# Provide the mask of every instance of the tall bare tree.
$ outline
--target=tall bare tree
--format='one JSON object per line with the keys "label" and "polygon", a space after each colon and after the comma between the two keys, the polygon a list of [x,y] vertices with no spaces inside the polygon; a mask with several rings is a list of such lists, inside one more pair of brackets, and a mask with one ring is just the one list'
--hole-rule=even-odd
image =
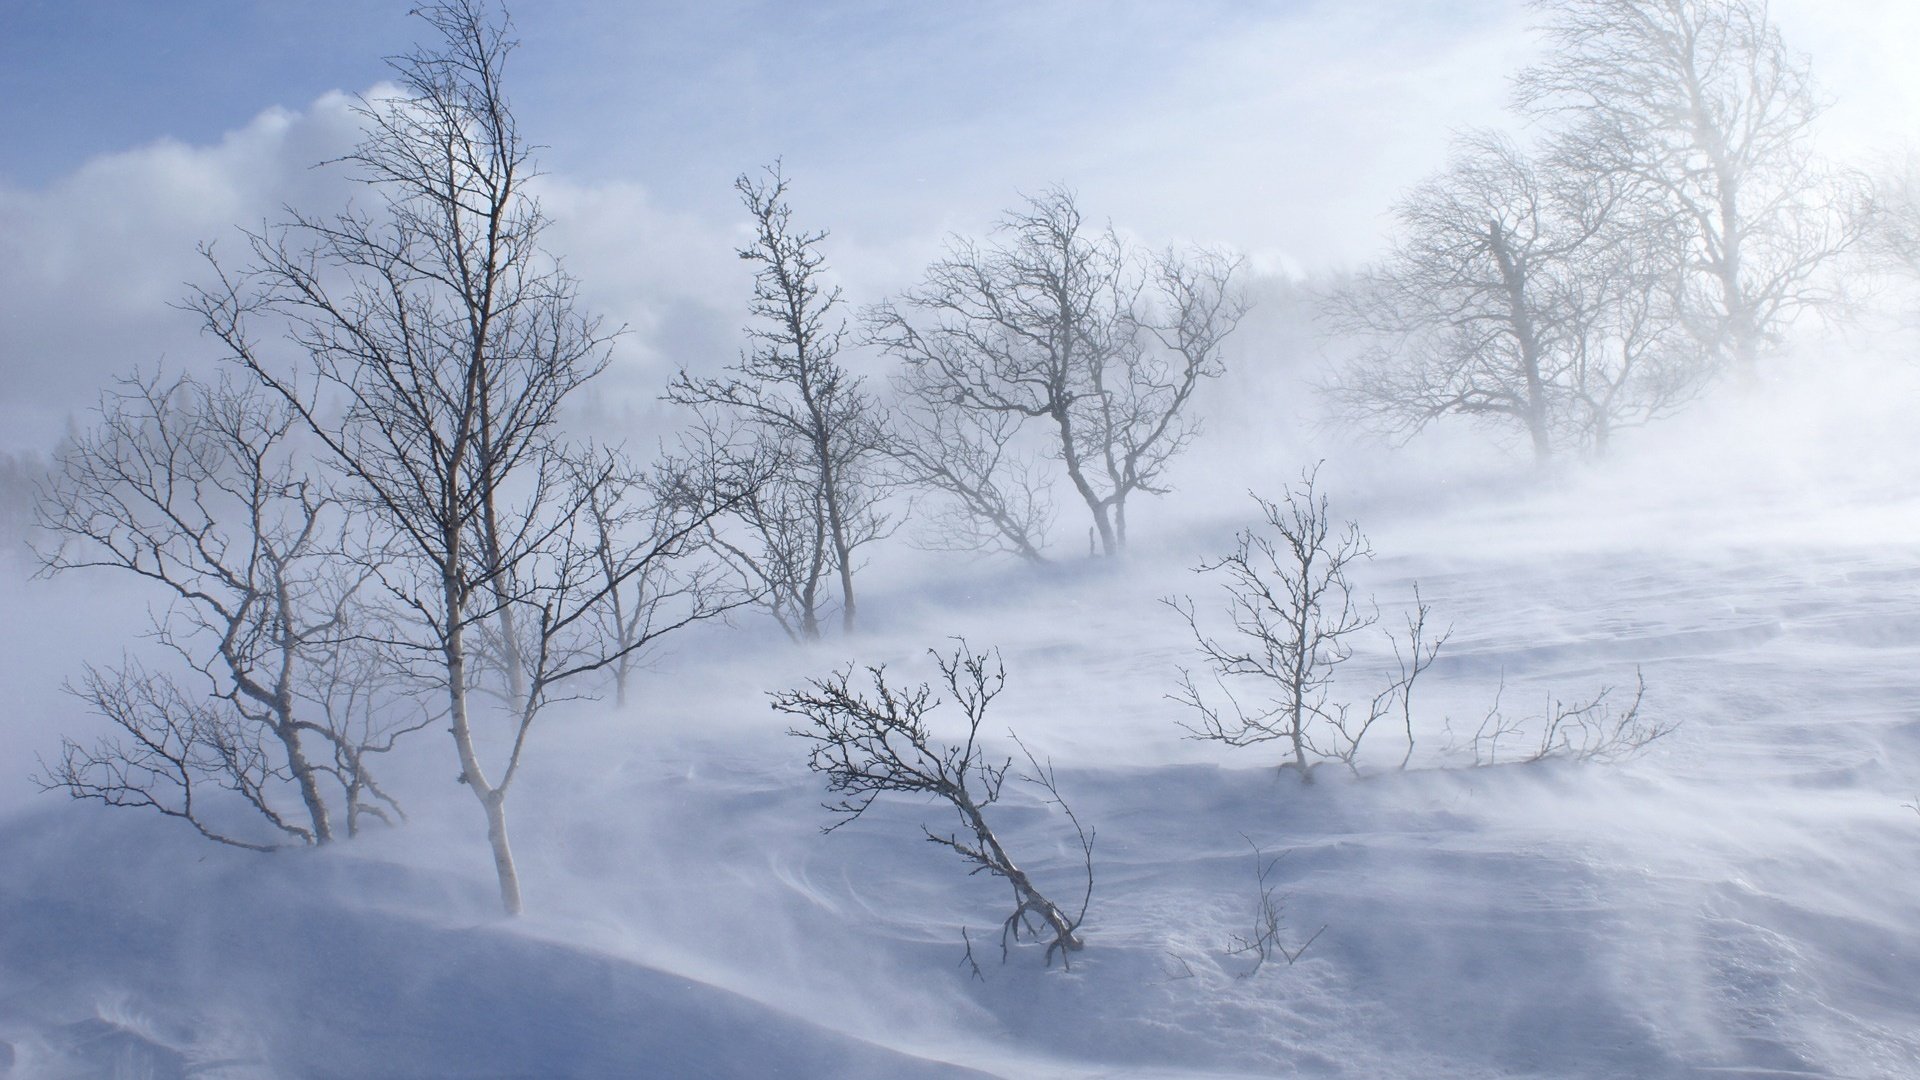
{"label": "tall bare tree", "polygon": [[761,492],[740,504],[761,549],[753,565],[785,568],[764,575],[775,612],[803,638],[818,638],[825,598],[820,593],[829,574],[838,578],[842,630],[854,629],[857,607],[854,585],[857,549],[887,534],[889,522],[877,505],[882,490],[877,466],[883,441],[880,411],[860,380],[837,361],[846,334],[839,287],[825,284],[824,231],[804,232],[793,226],[785,176],[777,161],[759,177],[741,175],[734,184],[753,221],[754,240],[737,254],[757,267],[750,309],[752,345],[723,378],[697,378],[682,370],[668,390],[668,399],[700,410],[708,423],[745,427],[764,458],[784,464],[770,473]]}
{"label": "tall bare tree", "polygon": [[[593,524],[595,498],[623,469],[587,465],[559,441],[557,422],[564,402],[607,364],[612,334],[576,304],[576,281],[540,246],[546,219],[527,189],[535,168],[502,86],[513,44],[507,19],[481,0],[447,0],[418,9],[434,41],[392,61],[397,93],[359,103],[367,137],[343,162],[378,196],[378,208],[322,217],[292,212],[286,225],[249,234],[250,267],[237,275],[213,264],[218,279],[191,303],[234,360],[287,403],[324,448],[355,502],[392,532],[399,560],[381,582],[412,619],[400,640],[415,674],[442,692],[460,774],[484,812],[504,909],[516,914],[523,906],[505,811],[536,718],[566,685],[644,647],[646,640],[605,641],[593,629],[612,596],[659,565],[688,553],[705,522],[726,500],[680,504],[608,572]],[[649,637],[715,614],[724,606],[697,594]],[[286,366],[259,325],[277,327],[302,361]]]}
{"label": "tall bare tree", "polygon": [[1812,157],[1808,138],[1822,109],[1805,59],[1785,46],[1763,0],[1533,0],[1544,21],[1551,55],[1517,80],[1517,100],[1533,114],[1568,117],[1565,154],[1585,158],[1589,171],[1626,173],[1658,192],[1665,209],[1684,224],[1689,242],[1687,308],[1695,334],[1740,378],[1751,378],[1761,353],[1797,313],[1833,298],[1820,270],[1857,237],[1856,217],[1848,213],[1851,189]]}
{"label": "tall bare tree", "polygon": [[[1140,258],[1111,230],[1089,229],[1071,192],[1055,187],[1002,217],[999,241],[986,245],[954,237],[946,256],[929,267],[924,284],[869,312],[870,333],[905,364],[901,388],[921,412],[959,411],[1045,425],[1045,445],[1086,507],[1103,553],[1112,557],[1126,546],[1128,500],[1134,493],[1165,493],[1165,468],[1198,432],[1187,408],[1200,381],[1221,372],[1223,343],[1246,309],[1231,283],[1238,260],[1211,251]],[[1006,435],[1009,427],[990,421],[945,426],[966,435],[943,456],[938,425],[923,423],[906,457],[910,473],[948,492],[983,462],[1002,460],[990,436]],[[1033,515],[1018,510],[983,522],[1017,550],[1032,546]],[[1006,498],[973,499],[960,490],[961,506],[977,513],[983,504],[1008,506]],[[998,476],[970,491],[1008,490]]]}
{"label": "tall bare tree", "polygon": [[[388,818],[399,809],[372,778],[366,759],[432,718],[392,691],[392,679],[362,639],[379,631],[362,589],[378,565],[345,559],[346,521],[337,501],[292,465],[292,414],[253,388],[147,376],[127,379],[102,397],[97,425],[68,444],[39,507],[41,525],[57,543],[41,554],[45,573],[104,568],[152,582],[168,602],[155,616],[154,638],[182,663],[158,669],[131,659],[111,668],[90,667],[74,693],[117,729],[115,736],[88,747],[68,740],[41,780],[80,798],[151,808],[186,821],[211,839],[259,850],[293,842],[322,845],[357,829],[362,817]],[[270,825],[267,838],[226,818],[238,806]],[[222,807],[219,790],[239,798]]]}

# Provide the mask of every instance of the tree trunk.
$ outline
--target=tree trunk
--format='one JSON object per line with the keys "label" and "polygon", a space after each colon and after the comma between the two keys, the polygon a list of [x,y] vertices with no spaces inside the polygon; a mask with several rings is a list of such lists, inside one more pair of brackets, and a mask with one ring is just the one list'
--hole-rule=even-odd
{"label": "tree trunk", "polygon": [[333,838],[330,814],[325,800],[320,792],[314,770],[301,747],[297,730],[292,728],[290,718],[282,717],[286,727],[275,729],[287,753],[289,770],[295,779],[308,812],[316,844],[328,844]]}
{"label": "tree trunk", "polygon": [[443,646],[448,685],[451,731],[462,772],[459,778],[475,795],[487,817],[488,831],[504,912],[509,915],[520,915],[522,908],[519,881],[508,836],[504,807],[505,793],[490,784],[478,759],[472,733],[466,688],[464,630],[459,614],[463,607],[456,570],[443,570],[443,587],[448,610],[448,624]]}
{"label": "tree trunk", "polygon": [[1051,411],[1060,435],[1064,461],[1070,480],[1090,511],[1104,556],[1110,557],[1118,554],[1119,544],[1104,504],[1087,481],[1075,446],[1072,421],[1065,407],[1061,406]]}
{"label": "tree trunk", "polygon": [[1497,220],[1489,222],[1489,245],[1498,265],[1508,299],[1510,324],[1521,354],[1520,359],[1526,390],[1526,398],[1522,418],[1527,427],[1536,462],[1544,464],[1552,455],[1545,386],[1540,373],[1544,350],[1531,310],[1526,271],[1515,258],[1504,229]]}
{"label": "tree trunk", "polygon": [[1055,934],[1055,943],[1067,952],[1080,951],[1085,943],[1077,935],[1073,926],[1056,904],[1037,891],[1025,873],[1012,861],[985,820],[977,805],[968,798],[960,806],[983,849],[997,865],[995,867],[1010,883],[1016,894],[1017,905],[1015,920],[1026,910],[1037,910]]}
{"label": "tree trunk", "polygon": [[824,498],[827,530],[832,544],[842,596],[842,633],[852,633],[856,620],[856,605],[851,562],[852,546],[840,496],[840,473],[834,459],[831,438],[807,388],[803,387],[815,427],[814,450],[818,460],[820,481]]}
{"label": "tree trunk", "polygon": [[482,799],[487,814],[489,839],[495,864],[503,909],[510,916],[519,916],[523,909],[516,864],[510,845],[504,807],[504,792],[495,790]]}

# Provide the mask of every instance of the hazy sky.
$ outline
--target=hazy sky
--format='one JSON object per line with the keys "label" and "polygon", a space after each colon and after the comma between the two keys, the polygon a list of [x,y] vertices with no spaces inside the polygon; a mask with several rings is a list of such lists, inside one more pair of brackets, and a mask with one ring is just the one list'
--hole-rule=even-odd
{"label": "hazy sky", "polygon": [[[541,145],[553,246],[568,257],[594,305],[631,328],[613,384],[644,400],[672,366],[725,363],[736,346],[744,273],[728,251],[741,226],[730,179],[782,155],[801,223],[834,230],[828,253],[858,303],[904,285],[950,231],[979,232],[1020,192],[1063,181],[1079,190],[1085,210],[1155,243],[1189,239],[1238,247],[1265,273],[1361,262],[1377,248],[1393,197],[1441,162],[1451,130],[1503,121],[1508,76],[1531,56],[1530,15],[1520,0],[1365,0],[911,3],[870,0],[584,3],[516,6],[519,40],[508,83],[524,129]],[[282,202],[324,208],[344,190],[311,165],[352,145],[347,98],[383,77],[382,56],[407,48],[419,29],[403,0],[250,3],[239,0],[0,0],[0,400],[0,447],[45,446],[106,377],[137,365],[194,363],[208,354],[189,318],[167,307],[199,273],[194,246],[273,215]],[[1920,103],[1904,54],[1920,34],[1920,7],[1905,0],[1779,0],[1776,13],[1833,98],[1834,146],[1851,154],[1905,135]]]}

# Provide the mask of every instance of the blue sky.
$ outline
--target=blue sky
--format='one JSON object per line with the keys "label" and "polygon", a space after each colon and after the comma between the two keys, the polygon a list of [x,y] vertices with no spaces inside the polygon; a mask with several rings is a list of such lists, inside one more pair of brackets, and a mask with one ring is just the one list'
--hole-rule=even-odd
{"label": "blue sky", "polygon": [[[1145,106],[1154,73],[1177,63],[1184,50],[1255,20],[1250,6],[1230,4],[1026,4],[778,3],[712,0],[698,3],[519,5],[515,92],[530,119],[576,136],[555,148],[557,159],[595,171],[685,162],[689,151],[741,149],[757,154],[901,135],[908,130],[1020,116],[1034,123],[1068,122],[1108,109]],[[396,0],[345,0],[324,4],[222,0],[10,0],[0,11],[0,128],[12,150],[0,164],[0,177],[17,186],[43,183],[97,155],[163,137],[198,143],[212,141],[272,104],[299,109],[328,90],[365,88],[384,75],[383,55],[404,47],[416,29]]]}
{"label": "blue sky", "polygon": [[229,0],[5,0],[0,3],[0,136],[8,150],[0,159],[0,183],[36,187],[78,167],[89,158],[166,137],[194,143],[211,142],[273,104],[300,108],[330,89],[364,87],[382,77],[382,54],[408,39],[407,3],[384,0],[330,0],[326,3],[240,3]]}
{"label": "blue sky", "polygon": [[[597,309],[632,328],[610,383],[647,402],[671,368],[726,362],[737,343],[743,272],[729,254],[741,224],[731,178],[783,156],[801,223],[833,230],[828,254],[857,304],[907,285],[950,233],[979,234],[1021,193],[1059,182],[1077,188],[1086,212],[1152,244],[1193,241],[1238,249],[1261,274],[1295,273],[1353,265],[1379,249],[1392,200],[1440,163],[1457,128],[1506,122],[1507,78],[1533,54],[1524,0],[1094,0],[606,2],[515,4],[518,50],[507,78],[523,130],[541,145],[553,246],[567,257]],[[171,303],[200,272],[194,247],[275,215],[287,202],[323,211],[345,191],[312,165],[352,146],[349,95],[372,88],[421,30],[402,0],[261,3],[231,0],[0,0],[0,433],[0,446],[46,446],[110,375],[140,365],[190,363],[207,350]],[[1836,148],[1855,157],[1884,151],[1918,127],[1920,88],[1906,51],[1920,36],[1920,5],[1907,0],[1774,0],[1776,16],[1833,96]]]}
{"label": "blue sky", "polygon": [[[1102,150],[1120,135],[1144,158],[1175,157],[1209,169],[1181,122],[1204,112],[1208,138],[1223,106],[1245,116],[1237,137],[1283,143],[1288,118],[1261,109],[1269,89],[1299,75],[1302,58],[1331,69],[1344,57],[1393,57],[1396,45],[1424,45],[1440,55],[1510,20],[1512,4],[1497,0],[1386,4],[1181,2],[1031,3],[991,0],[968,4],[711,0],[700,2],[521,4],[515,14],[521,42],[511,84],[524,124],[545,143],[547,168],[587,182],[633,180],[674,201],[729,198],[726,182],[738,171],[781,154],[798,166],[861,174],[877,190],[940,183],[1029,187],[1117,167]],[[271,106],[300,110],[328,90],[362,91],[383,76],[382,56],[405,47],[416,31],[401,0],[347,0],[325,4],[223,0],[8,0],[0,9],[0,135],[11,150],[0,164],[0,183],[29,188],[47,185],[94,157],[166,138],[206,145]],[[1273,71],[1241,49],[1264,43],[1273,48]],[[1139,130],[1164,125],[1162,141]]]}

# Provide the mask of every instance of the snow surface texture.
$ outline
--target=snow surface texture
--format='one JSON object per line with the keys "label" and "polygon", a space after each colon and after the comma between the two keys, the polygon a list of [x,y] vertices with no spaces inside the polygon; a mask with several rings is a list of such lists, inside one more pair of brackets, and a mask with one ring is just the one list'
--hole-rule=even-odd
{"label": "snow surface texture", "polygon": [[[998,563],[877,575],[862,635],[798,650],[753,625],[684,639],[647,679],[632,710],[579,706],[542,730],[512,809],[531,916],[500,918],[476,812],[432,732],[388,768],[415,821],[329,850],[261,856],[206,845],[177,823],[35,795],[22,778],[62,732],[87,730],[56,684],[139,619],[74,581],[8,586],[15,636],[3,677],[18,692],[0,741],[0,1077],[779,1076],[1913,1077],[1920,1071],[1920,818],[1906,805],[1920,795],[1920,510],[1906,465],[1836,452],[1816,488],[1781,462],[1718,469],[1709,454],[1650,441],[1642,461],[1541,485],[1509,470],[1473,483],[1326,473],[1339,509],[1362,520],[1380,553],[1363,580],[1391,621],[1416,581],[1455,635],[1424,691],[1414,771],[1398,774],[1394,732],[1375,732],[1374,775],[1358,781],[1324,768],[1311,788],[1272,768],[1280,753],[1183,741],[1169,690],[1192,645],[1160,597],[1212,589],[1182,568],[1222,548],[1253,504],[1214,493],[1189,503],[1190,527],[1133,554],[1123,574],[1085,566],[1043,575]],[[1061,791],[1098,833],[1086,948],[1066,971],[1023,944],[1002,965],[996,939],[1008,892],[919,838],[919,824],[948,825],[942,807],[895,799],[829,836],[821,786],[763,696],[854,659],[911,682],[934,675],[923,651],[958,635],[1003,650],[1009,687],[988,719],[1055,761]],[[1464,768],[1447,740],[1478,723],[1502,678],[1514,714],[1632,682],[1637,664],[1648,682],[1647,710],[1683,727],[1629,765]],[[1078,898],[1078,850],[1061,815],[1012,784],[996,818],[1010,848],[1051,895]],[[1271,857],[1290,948],[1326,928],[1293,966],[1226,953],[1252,927],[1258,902],[1252,841]],[[1355,687],[1380,674],[1388,655],[1377,646],[1354,661]],[[1252,480],[1269,494],[1290,476],[1276,468]],[[963,965],[964,926],[985,980]],[[1683,449],[1695,474],[1672,479]]]}

